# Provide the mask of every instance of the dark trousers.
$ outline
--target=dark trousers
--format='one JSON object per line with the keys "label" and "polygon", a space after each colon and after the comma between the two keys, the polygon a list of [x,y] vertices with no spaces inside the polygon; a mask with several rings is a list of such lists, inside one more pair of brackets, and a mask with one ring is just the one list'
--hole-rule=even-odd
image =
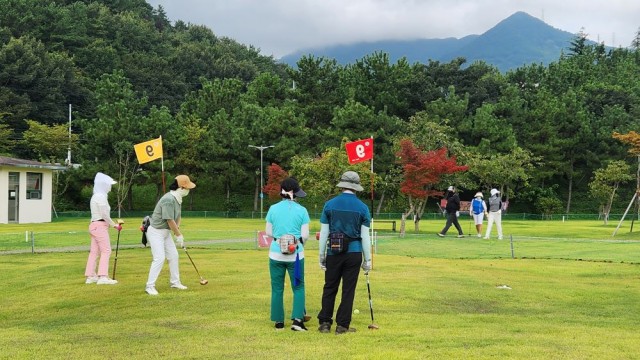
{"label": "dark trousers", "polygon": [[463,235],[464,233],[458,221],[458,217],[456,216],[456,212],[452,212],[454,213],[447,213],[447,221],[445,226],[441,232],[440,233],[444,235],[446,234],[448,230],[451,226],[453,224],[458,231],[459,235]]}
{"label": "dark trousers", "polygon": [[325,284],[323,288],[322,303],[322,308],[318,316],[319,322],[332,324],[333,313],[335,304],[335,300],[341,280],[342,282],[342,294],[339,307],[336,313],[336,324],[348,328],[351,322],[353,305],[358,278],[362,261],[362,252],[355,252],[335,255],[328,255],[326,259]]}

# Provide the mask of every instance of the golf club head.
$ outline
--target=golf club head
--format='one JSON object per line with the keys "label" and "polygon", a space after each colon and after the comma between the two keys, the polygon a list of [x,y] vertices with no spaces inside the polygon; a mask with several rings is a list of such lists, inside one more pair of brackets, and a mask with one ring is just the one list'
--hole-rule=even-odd
{"label": "golf club head", "polygon": [[370,324],[369,326],[368,324],[368,329],[373,330],[378,330],[379,328],[378,326],[374,324]]}
{"label": "golf club head", "polygon": [[201,285],[206,285],[208,284],[208,280],[204,279],[201,279],[200,282]]}

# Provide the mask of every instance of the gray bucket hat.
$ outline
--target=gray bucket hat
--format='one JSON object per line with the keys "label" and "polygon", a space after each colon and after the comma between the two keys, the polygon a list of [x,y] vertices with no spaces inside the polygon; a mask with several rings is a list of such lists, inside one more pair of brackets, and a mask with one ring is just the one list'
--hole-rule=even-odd
{"label": "gray bucket hat", "polygon": [[362,191],[364,190],[360,183],[360,177],[356,172],[352,171],[347,171],[341,176],[340,181],[337,185],[337,187],[346,189],[350,189],[356,191]]}

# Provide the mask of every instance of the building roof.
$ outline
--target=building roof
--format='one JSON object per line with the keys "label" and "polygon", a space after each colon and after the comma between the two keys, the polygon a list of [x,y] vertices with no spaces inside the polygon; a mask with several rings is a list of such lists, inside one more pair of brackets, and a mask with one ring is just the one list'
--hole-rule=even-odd
{"label": "building roof", "polygon": [[48,170],[66,170],[67,168],[66,166],[59,164],[44,163],[36,161],[13,158],[2,156],[0,156],[0,168],[4,166],[9,166],[23,168],[50,169]]}

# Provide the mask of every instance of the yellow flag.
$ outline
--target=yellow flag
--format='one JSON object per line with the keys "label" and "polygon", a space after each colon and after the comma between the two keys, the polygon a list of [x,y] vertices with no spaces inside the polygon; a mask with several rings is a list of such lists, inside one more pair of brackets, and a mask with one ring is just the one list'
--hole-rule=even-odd
{"label": "yellow flag", "polygon": [[162,140],[161,135],[159,138],[150,140],[145,142],[134,145],[134,149],[139,163],[142,164],[158,159],[163,157]]}

